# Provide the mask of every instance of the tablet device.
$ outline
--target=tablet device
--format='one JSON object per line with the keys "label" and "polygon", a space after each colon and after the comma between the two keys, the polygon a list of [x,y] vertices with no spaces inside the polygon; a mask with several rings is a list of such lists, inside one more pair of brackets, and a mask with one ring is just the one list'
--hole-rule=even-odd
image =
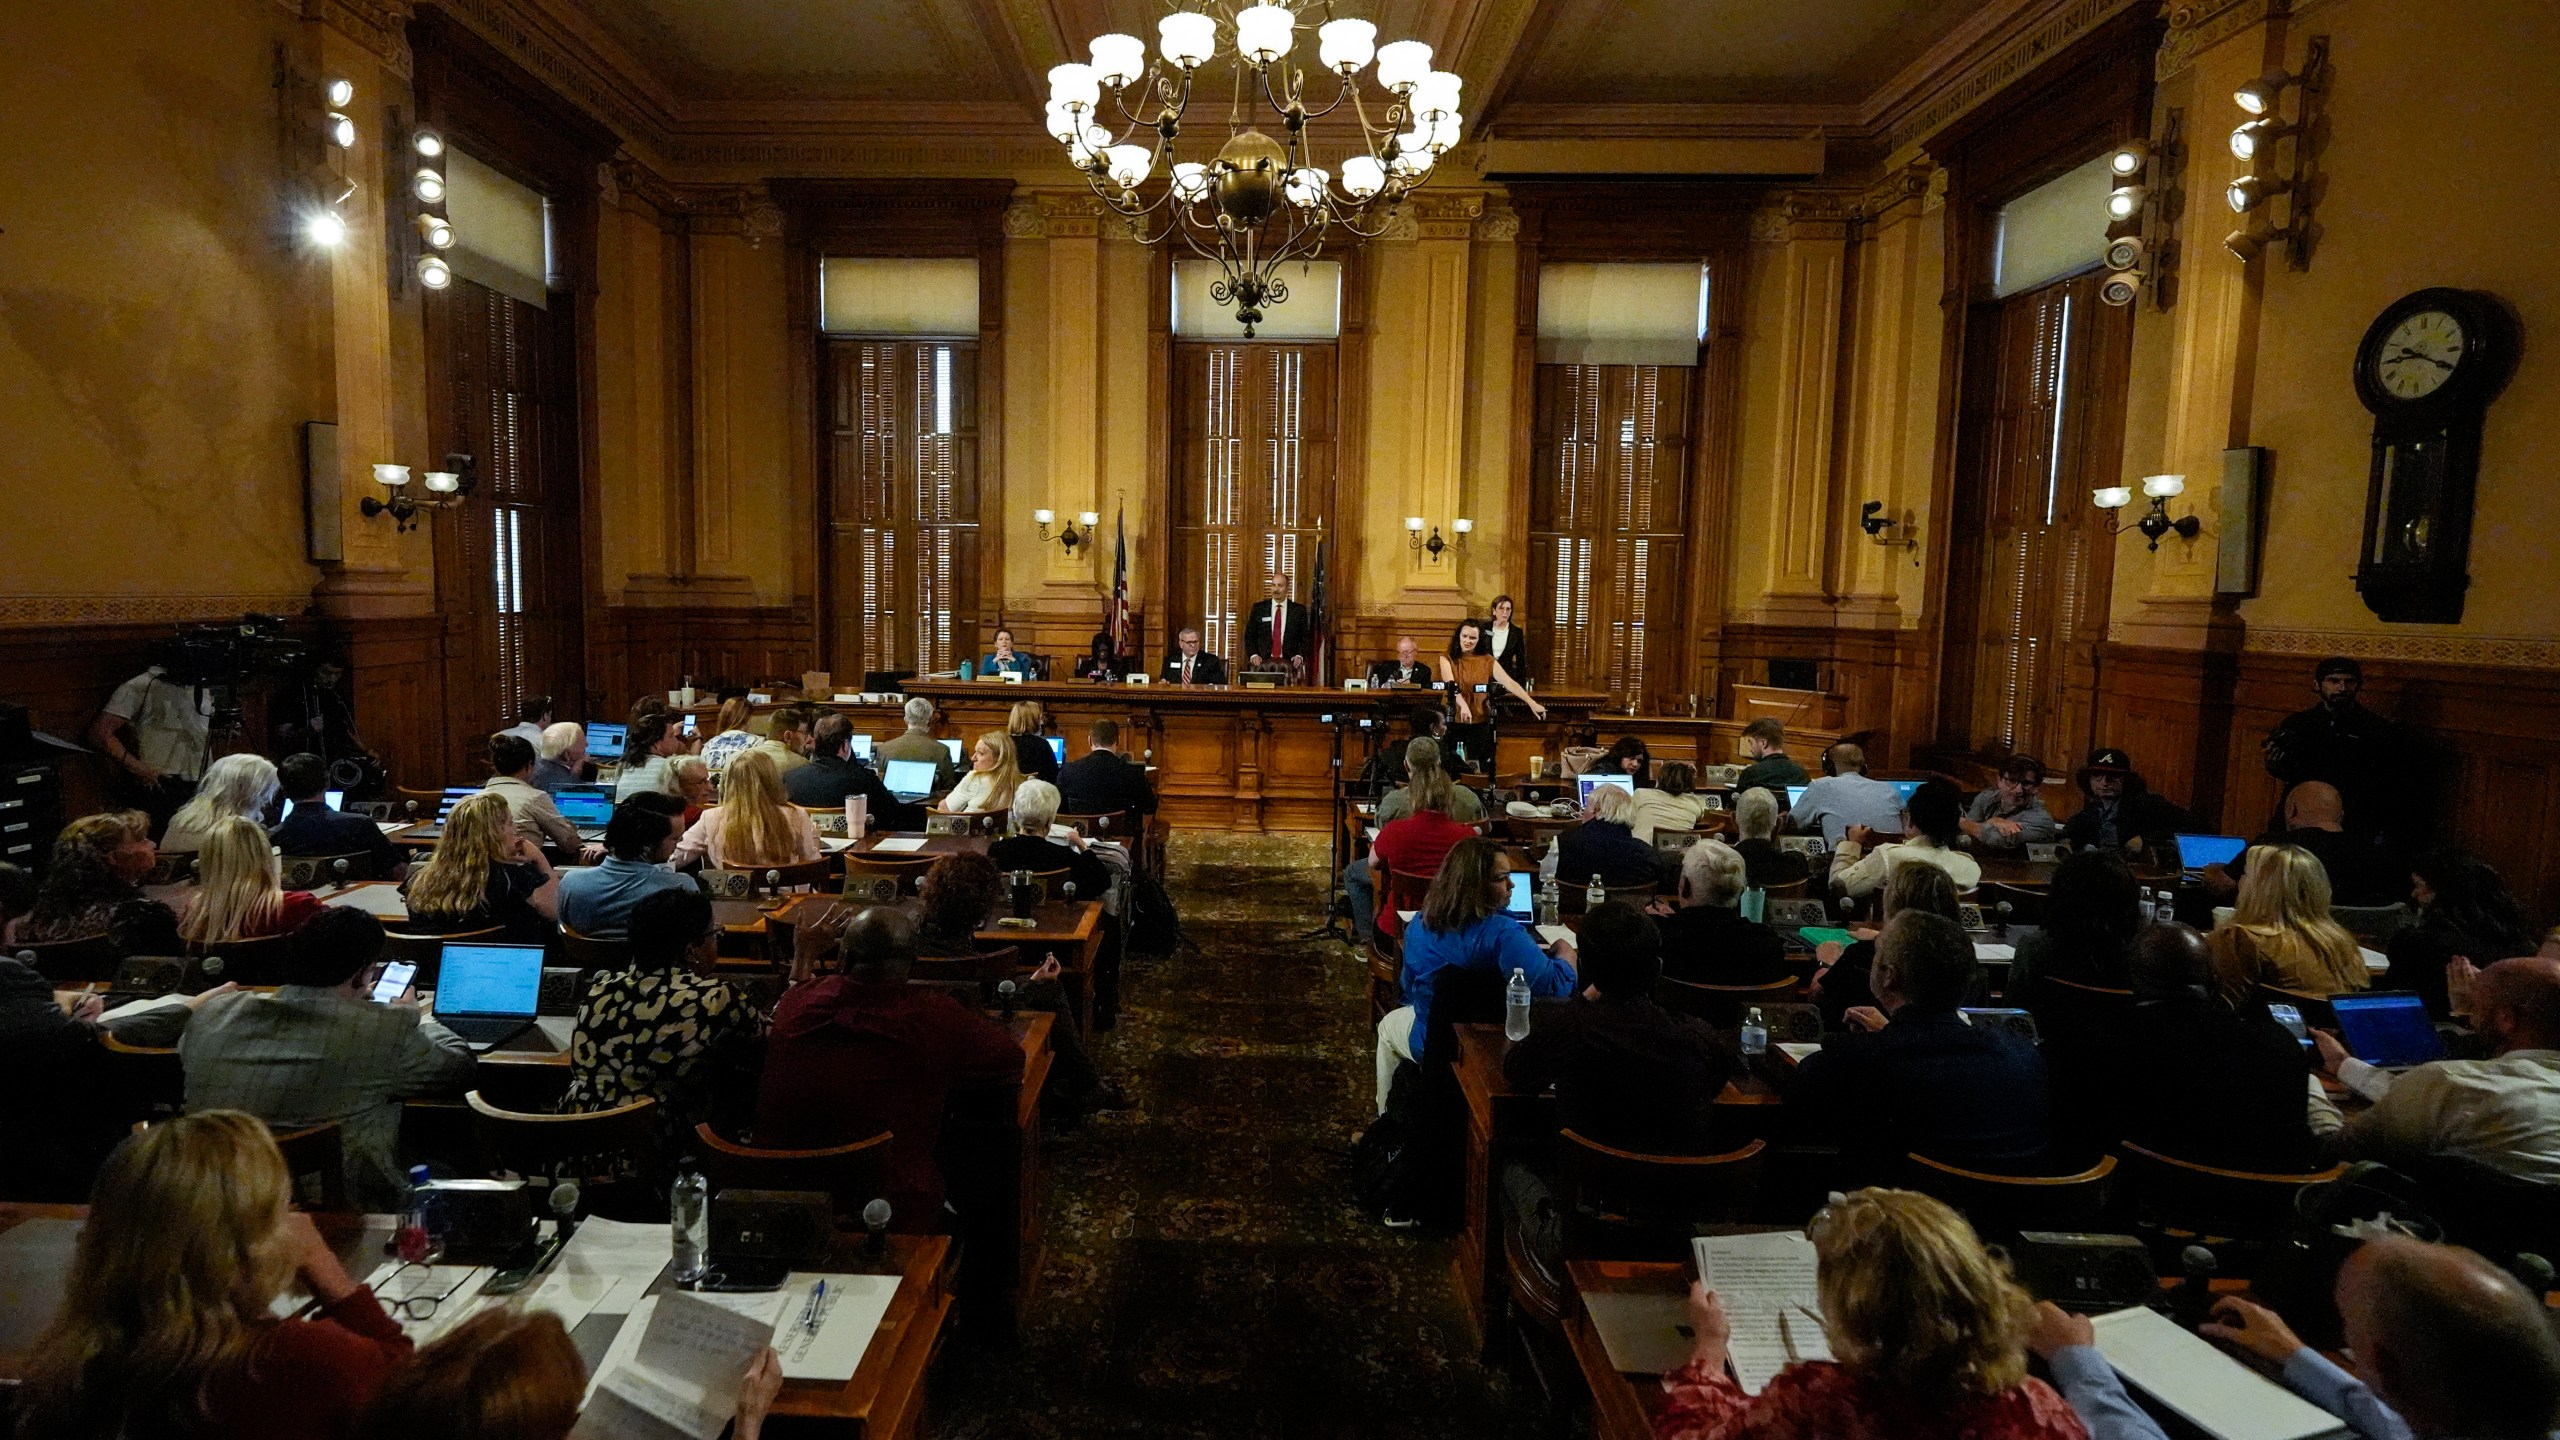
{"label": "tablet device", "polygon": [[2412,992],[2373,992],[2333,997],[2330,1002],[2343,1042],[2356,1057],[2384,1069],[2406,1068],[2443,1058],[2446,1052],[2420,997]]}

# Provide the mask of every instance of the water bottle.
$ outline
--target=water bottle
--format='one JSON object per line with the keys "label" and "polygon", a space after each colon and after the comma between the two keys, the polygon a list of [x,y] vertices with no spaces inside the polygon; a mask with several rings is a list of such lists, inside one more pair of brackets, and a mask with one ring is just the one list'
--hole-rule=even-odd
{"label": "water bottle", "polygon": [[2173,891],[2162,889],[2153,892],[2152,920],[2160,924],[2170,924],[2176,922]]}
{"label": "water bottle", "polygon": [[1600,874],[1593,873],[1586,888],[1586,912],[1599,907],[1607,902],[1607,891]]}
{"label": "water bottle", "polygon": [[1523,969],[1515,968],[1506,987],[1505,996],[1505,1035],[1513,1042],[1523,1041],[1530,1033],[1531,991]]}
{"label": "water bottle", "polygon": [[443,1226],[437,1207],[429,1167],[417,1164],[408,1171],[409,1202],[395,1235],[396,1252],[405,1263],[432,1263],[443,1250]]}
{"label": "water bottle", "polygon": [[1766,894],[1763,888],[1753,887],[1745,890],[1739,902],[1739,912],[1745,920],[1754,923],[1763,923],[1765,916]]}
{"label": "water bottle", "polygon": [[1757,1006],[1747,1011],[1740,1030],[1740,1048],[1747,1066],[1755,1064],[1765,1055],[1768,1044],[1768,1032],[1763,1013]]}
{"label": "water bottle", "polygon": [[1551,873],[1542,878],[1537,895],[1537,922],[1543,926],[1551,926],[1560,923],[1560,888],[1557,878]]}
{"label": "water bottle", "polygon": [[679,1285],[690,1285],[699,1280],[706,1270],[709,1229],[707,1179],[700,1173],[689,1168],[679,1173],[671,1190],[670,1208],[673,1257],[673,1277]]}

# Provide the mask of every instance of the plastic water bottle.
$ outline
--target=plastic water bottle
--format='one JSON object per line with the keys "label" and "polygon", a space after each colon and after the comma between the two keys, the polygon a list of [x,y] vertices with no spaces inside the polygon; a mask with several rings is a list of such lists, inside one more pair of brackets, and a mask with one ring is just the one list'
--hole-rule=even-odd
{"label": "plastic water bottle", "polygon": [[1506,987],[1505,996],[1505,1032],[1508,1039],[1514,1042],[1524,1040],[1530,1033],[1531,993],[1524,969],[1515,968]]}
{"label": "plastic water bottle", "polygon": [[1743,919],[1755,923],[1763,923],[1765,916],[1766,894],[1763,888],[1753,887],[1745,890],[1739,902],[1739,912]]}
{"label": "plastic water bottle", "polygon": [[1538,923],[1543,926],[1551,926],[1560,923],[1560,887],[1556,876],[1550,873],[1542,878],[1537,895],[1536,911]]}
{"label": "plastic water bottle", "polygon": [[698,1171],[687,1169],[678,1174],[671,1191],[670,1208],[673,1257],[673,1277],[679,1284],[689,1285],[698,1280],[706,1271],[709,1230],[707,1179]]}
{"label": "plastic water bottle", "polygon": [[2152,919],[2158,924],[2170,924],[2175,922],[2174,892],[2166,889],[2153,891]]}
{"label": "plastic water bottle", "polygon": [[1758,1007],[1752,1007],[1747,1012],[1740,1030],[1740,1048],[1746,1064],[1755,1064],[1765,1055],[1768,1044],[1768,1032],[1763,1013]]}
{"label": "plastic water bottle", "polygon": [[396,1250],[402,1260],[411,1263],[432,1263],[443,1250],[443,1228],[428,1166],[416,1165],[408,1171],[409,1203],[395,1236]]}
{"label": "plastic water bottle", "polygon": [[1608,902],[1607,889],[1600,874],[1594,873],[1587,884],[1585,897],[1586,913]]}

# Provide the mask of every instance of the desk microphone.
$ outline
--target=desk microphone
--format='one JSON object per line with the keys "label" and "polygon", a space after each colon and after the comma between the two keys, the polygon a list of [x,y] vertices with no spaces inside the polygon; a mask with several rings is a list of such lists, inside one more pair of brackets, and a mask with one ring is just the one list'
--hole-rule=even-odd
{"label": "desk microphone", "polygon": [[885,1258],[887,1229],[892,1215],[892,1207],[885,1199],[875,1198],[866,1204],[862,1212],[862,1220],[869,1233],[869,1254],[875,1259]]}
{"label": "desk microphone", "polygon": [[1008,1021],[1014,1018],[1018,992],[1016,982],[1010,979],[999,981],[996,992],[1003,1018]]}
{"label": "desk microphone", "polygon": [[405,802],[405,813],[407,821],[415,823],[418,812],[418,802],[414,800]]}
{"label": "desk microphone", "polygon": [[2540,1255],[2528,1252],[2518,1252],[2510,1266],[2510,1272],[2536,1300],[2542,1299],[2554,1286],[2555,1268],[2552,1262]]}
{"label": "desk microphone", "polygon": [[555,1218],[557,1242],[564,1246],[573,1235],[579,1223],[579,1210],[583,1194],[577,1181],[571,1180],[559,1180],[551,1187],[548,1196],[548,1206]]}
{"label": "desk microphone", "polygon": [[1997,903],[1994,908],[1999,933],[2005,938],[2007,934],[2013,909],[2012,903],[2004,900]]}
{"label": "desk microphone", "polygon": [[2183,1278],[2173,1298],[2173,1314],[2178,1323],[2191,1330],[2199,1326],[2209,1317],[2212,1301],[2209,1287],[2211,1278],[2218,1271],[2218,1259],[2210,1249],[2201,1245],[2188,1245],[2180,1254]]}

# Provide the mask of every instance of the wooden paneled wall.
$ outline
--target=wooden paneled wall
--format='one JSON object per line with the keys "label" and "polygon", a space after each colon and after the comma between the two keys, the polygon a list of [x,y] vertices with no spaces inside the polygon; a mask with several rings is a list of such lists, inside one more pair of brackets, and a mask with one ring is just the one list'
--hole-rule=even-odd
{"label": "wooden paneled wall", "polygon": [[1775,658],[1815,660],[1819,687],[1848,698],[1841,732],[1848,736],[1873,731],[1866,743],[1871,763],[1879,768],[1900,768],[1910,763],[1914,747],[1926,739],[1908,719],[1915,709],[1910,695],[1930,681],[1929,636],[1919,631],[1730,625],[1725,627],[1716,679],[1715,714],[1733,714],[1731,685],[1765,683],[1767,661]]}
{"label": "wooden paneled wall", "polygon": [[[606,713],[619,715],[640,693],[673,688],[688,674],[701,690],[797,678],[818,664],[817,624],[813,612],[801,607],[613,607],[606,610],[590,665]],[[859,688],[860,675],[835,677],[849,688]]]}

